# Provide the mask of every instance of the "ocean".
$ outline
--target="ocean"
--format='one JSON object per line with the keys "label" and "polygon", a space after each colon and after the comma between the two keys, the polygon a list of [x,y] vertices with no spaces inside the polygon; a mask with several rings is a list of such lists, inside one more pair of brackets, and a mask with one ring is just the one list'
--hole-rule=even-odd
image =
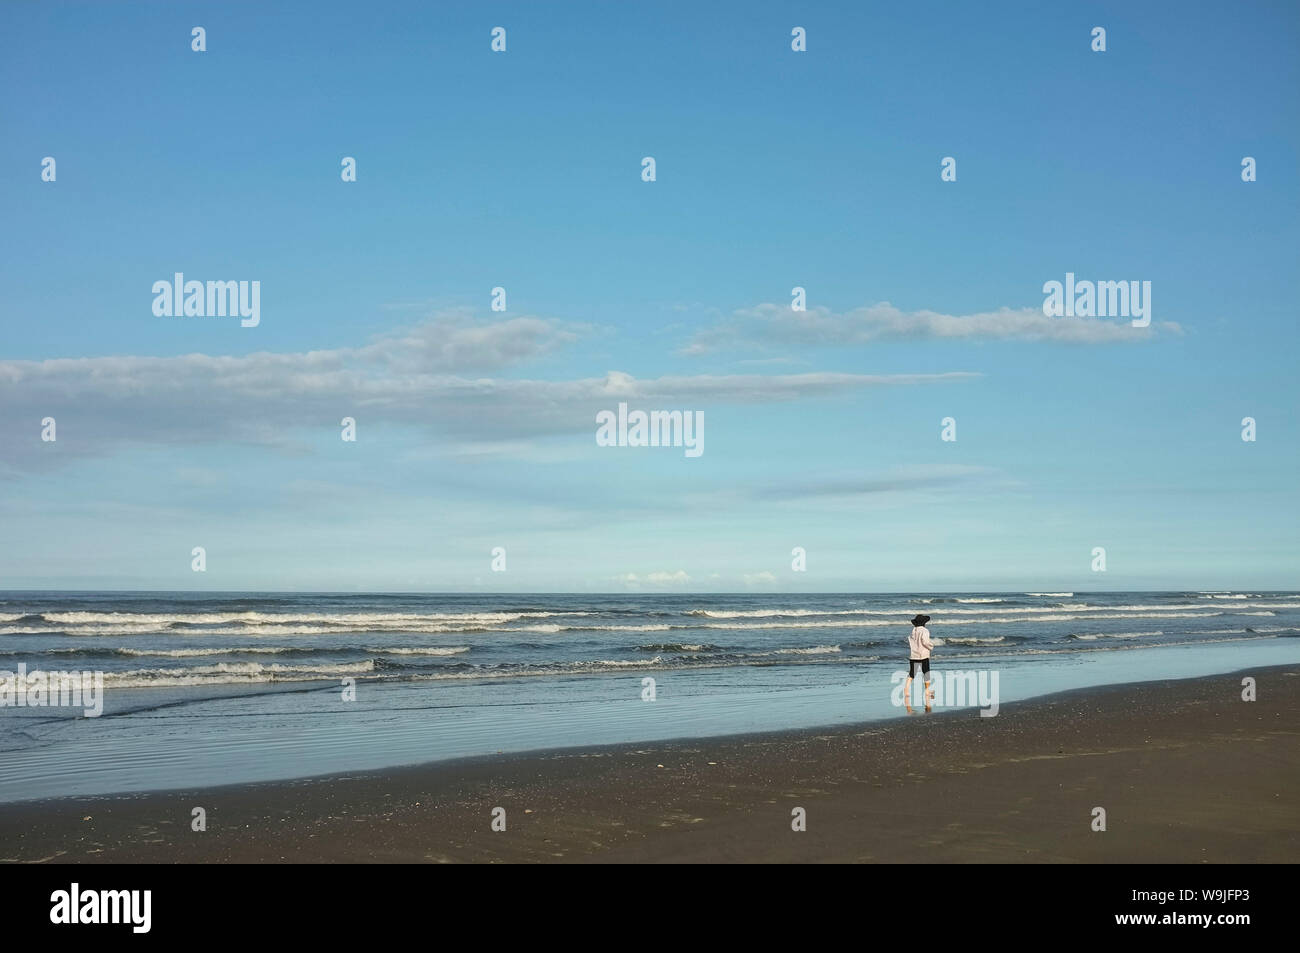
{"label": "ocean", "polygon": [[582,595],[0,592],[0,680],[6,670],[103,672],[103,715],[87,719],[80,709],[0,706],[0,800],[176,788],[315,775],[501,752],[807,727],[903,716],[890,699],[894,673],[905,667],[911,616],[931,615],[935,670],[998,671],[1003,702],[1069,688],[1157,678],[1187,677],[1300,660],[1300,593],[1255,591],[1100,593]]}

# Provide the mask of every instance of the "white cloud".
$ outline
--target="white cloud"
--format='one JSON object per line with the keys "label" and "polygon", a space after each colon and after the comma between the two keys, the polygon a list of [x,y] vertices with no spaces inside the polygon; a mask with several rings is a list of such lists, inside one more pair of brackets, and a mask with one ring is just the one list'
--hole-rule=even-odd
{"label": "white cloud", "polygon": [[661,586],[681,585],[688,584],[692,578],[683,570],[670,571],[653,571],[643,576],[636,573],[627,573],[614,577],[616,581],[621,583],[630,588],[638,588],[642,585]]}
{"label": "white cloud", "polygon": [[466,311],[448,311],[423,324],[380,336],[371,344],[355,349],[344,349],[337,353],[345,356],[352,355],[364,362],[386,364],[398,370],[409,372],[448,371],[472,369],[493,369],[513,365],[548,353],[577,339],[579,327],[530,316],[522,316],[487,324],[475,322]]}
{"label": "white cloud", "polygon": [[[497,367],[549,352],[574,336],[574,330],[536,318],[517,318],[476,326],[454,313],[356,348],[233,356],[194,354],[166,357],[117,356],[0,362],[0,443],[12,451],[0,465],[0,473],[46,468],[75,455],[112,453],[137,444],[250,443],[302,450],[304,435],[337,431],[342,416],[355,417],[360,432],[383,423],[414,426],[435,434],[447,445],[487,444],[498,449],[537,437],[594,430],[595,413],[625,400],[696,409],[708,404],[754,404],[828,396],[876,386],[971,379],[972,373],[875,375],[838,373],[692,375],[641,379],[617,370],[600,377],[552,380],[468,376],[463,369]],[[58,419],[58,444],[41,444],[32,426],[48,415]]]}
{"label": "white cloud", "polygon": [[1095,344],[1148,340],[1158,331],[1181,333],[1180,326],[1171,322],[1155,323],[1145,328],[1133,327],[1130,322],[1093,318],[1046,317],[1040,308],[1007,309],[964,315],[951,315],[925,310],[905,312],[886,302],[838,313],[819,306],[798,313],[787,304],[765,304],[737,311],[717,325],[698,331],[681,350],[688,354],[701,354],[758,342],[812,346],[855,345],[879,339],[956,339],[1021,340]]}

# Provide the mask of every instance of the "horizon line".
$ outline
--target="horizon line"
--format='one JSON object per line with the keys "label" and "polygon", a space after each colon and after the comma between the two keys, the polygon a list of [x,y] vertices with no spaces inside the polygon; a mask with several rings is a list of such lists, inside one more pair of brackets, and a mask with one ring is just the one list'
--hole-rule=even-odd
{"label": "horizon line", "polygon": [[[43,593],[66,594],[105,594],[110,593],[212,595],[414,595],[418,596],[449,595],[553,596],[560,595],[589,596],[600,595],[648,596],[716,595],[721,596],[834,595],[878,595],[901,596],[960,594],[1000,595],[1055,595],[1059,590],[1041,591],[983,589],[919,590],[807,590],[757,591],[689,590],[678,591],[596,590],[579,591],[565,590],[514,591],[508,590],[348,590],[282,589],[201,590],[183,589],[38,589],[0,589],[0,594]],[[1160,593],[1237,594],[1244,592],[1244,587],[1211,590],[1189,589],[1157,589],[1069,590],[1069,595],[1098,595]],[[1300,594],[1300,590],[1272,589],[1261,587],[1247,587],[1259,590],[1261,594],[1274,593]]]}

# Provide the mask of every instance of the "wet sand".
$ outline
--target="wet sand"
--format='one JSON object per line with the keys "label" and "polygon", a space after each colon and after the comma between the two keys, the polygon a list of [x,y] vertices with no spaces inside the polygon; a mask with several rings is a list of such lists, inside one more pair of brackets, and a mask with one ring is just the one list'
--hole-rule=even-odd
{"label": "wet sand", "polygon": [[[975,710],[917,715],[889,722],[819,730],[509,755],[295,781],[99,798],[73,798],[0,805],[0,861],[63,863],[380,862],[875,862],[1292,863],[1300,855],[1300,666],[1291,665],[1207,678],[1081,690],[1003,706],[997,717],[981,718]],[[1258,679],[1258,701],[1241,701],[1243,675]],[[207,831],[190,829],[194,807],[206,809]],[[505,808],[507,830],[492,831],[492,810]],[[806,811],[806,832],[790,829],[794,808]],[[1106,831],[1092,831],[1095,807],[1106,809]]]}

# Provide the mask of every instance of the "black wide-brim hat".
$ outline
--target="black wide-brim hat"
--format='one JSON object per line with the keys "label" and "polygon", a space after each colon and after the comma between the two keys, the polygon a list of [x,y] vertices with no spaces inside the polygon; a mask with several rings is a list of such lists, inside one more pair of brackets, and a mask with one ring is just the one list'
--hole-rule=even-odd
{"label": "black wide-brim hat", "polygon": [[912,625],[915,627],[923,626],[930,621],[931,617],[927,615],[916,615],[912,621]]}

